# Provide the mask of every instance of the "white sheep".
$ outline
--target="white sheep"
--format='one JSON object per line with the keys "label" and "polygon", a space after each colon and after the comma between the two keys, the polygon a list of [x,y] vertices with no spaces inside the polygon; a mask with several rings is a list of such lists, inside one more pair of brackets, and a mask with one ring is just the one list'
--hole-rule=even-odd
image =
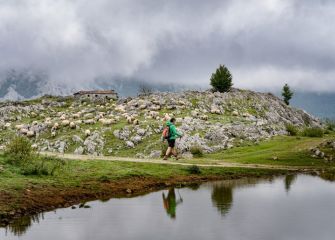
{"label": "white sheep", "polygon": [[64,113],[60,118],[60,120],[65,120],[66,119],[66,115]]}
{"label": "white sheep", "polygon": [[81,113],[79,112],[74,114],[71,116],[75,119],[77,119],[81,117]]}
{"label": "white sheep", "polygon": [[91,131],[88,129],[86,130],[85,131],[85,136],[90,136],[91,135]]}
{"label": "white sheep", "polygon": [[17,125],[15,125],[15,128],[18,130],[20,130],[25,126],[21,124]]}
{"label": "white sheep", "polygon": [[27,137],[31,137],[35,136],[35,132],[30,130],[30,131],[27,132]]}
{"label": "white sheep", "polygon": [[155,117],[159,116],[159,112],[154,111],[150,111],[149,114],[152,118],[157,118]]}
{"label": "white sheep", "polygon": [[52,128],[56,130],[57,129],[59,129],[59,125],[56,121],[56,124],[55,122]]}
{"label": "white sheep", "polygon": [[24,128],[21,128],[20,131],[20,133],[26,135],[28,133],[28,129]]}
{"label": "white sheep", "polygon": [[127,117],[127,121],[130,125],[133,121],[134,120],[130,117]]}
{"label": "white sheep", "polygon": [[83,121],[85,122],[83,123],[88,124],[95,124],[95,120],[93,119],[88,119]]}
{"label": "white sheep", "polygon": [[70,125],[70,121],[68,120],[63,120],[62,122],[62,126],[64,126],[65,127]]}
{"label": "white sheep", "polygon": [[103,125],[104,125],[108,126],[112,124],[113,122],[113,120],[111,119],[104,119],[103,123],[102,121]]}
{"label": "white sheep", "polygon": [[45,121],[45,123],[47,126],[48,127],[52,127],[53,125],[54,124],[50,121]]}
{"label": "white sheep", "polygon": [[207,121],[208,120],[208,116],[207,115],[203,115],[199,118],[202,120]]}
{"label": "white sheep", "polygon": [[76,124],[74,122],[70,122],[69,126],[70,126],[71,129],[75,129],[76,128]]}
{"label": "white sheep", "polygon": [[133,122],[134,125],[139,125],[139,120],[138,119],[134,119]]}

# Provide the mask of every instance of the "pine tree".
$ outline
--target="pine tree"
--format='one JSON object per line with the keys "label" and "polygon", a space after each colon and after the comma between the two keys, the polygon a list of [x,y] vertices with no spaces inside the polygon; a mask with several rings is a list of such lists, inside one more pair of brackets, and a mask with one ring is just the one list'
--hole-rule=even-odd
{"label": "pine tree", "polygon": [[282,95],[284,99],[283,99],[286,104],[289,105],[289,102],[293,95],[294,94],[292,90],[291,92],[289,85],[287,84],[285,84],[282,90]]}
{"label": "pine tree", "polygon": [[220,65],[218,69],[216,69],[216,72],[212,74],[210,81],[211,86],[212,86],[215,91],[224,92],[226,92],[230,90],[233,84],[232,83],[232,76],[228,68],[223,65]]}

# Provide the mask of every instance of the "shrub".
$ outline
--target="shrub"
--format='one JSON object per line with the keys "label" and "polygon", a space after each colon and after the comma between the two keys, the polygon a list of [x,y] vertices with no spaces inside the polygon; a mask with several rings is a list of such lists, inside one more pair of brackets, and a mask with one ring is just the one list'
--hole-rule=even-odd
{"label": "shrub", "polygon": [[216,72],[212,74],[210,81],[211,86],[212,86],[215,91],[224,92],[226,92],[230,90],[233,84],[232,83],[232,76],[228,68],[223,65],[220,65]]}
{"label": "shrub", "polygon": [[335,131],[335,120],[333,119],[326,119],[325,118],[324,123],[326,127],[326,130],[331,131]]}
{"label": "shrub", "polygon": [[54,157],[43,156],[38,154],[32,149],[30,141],[24,137],[19,136],[12,139],[10,143],[6,147],[5,154],[5,158],[8,163],[19,167],[23,175],[54,175],[55,171],[65,164],[64,161]]}
{"label": "shrub", "polygon": [[5,157],[8,163],[12,164],[13,165],[22,165],[31,160],[34,154],[30,141],[26,138],[21,136],[15,136],[9,143],[6,147],[5,152]]}
{"label": "shrub", "polygon": [[194,146],[193,145],[190,149],[191,154],[195,157],[202,157],[203,155],[203,151],[201,147],[199,146],[195,146],[197,145]]}
{"label": "shrub", "polygon": [[303,130],[302,135],[308,137],[323,137],[324,133],[323,129],[318,127],[308,127]]}
{"label": "shrub", "polygon": [[99,182],[106,183],[110,182],[110,178],[108,177],[109,176],[103,175],[99,177],[98,180]]}
{"label": "shrub", "polygon": [[287,124],[286,126],[286,130],[289,134],[290,136],[294,136],[298,135],[298,131],[299,132],[297,127],[291,124]]}
{"label": "shrub", "polygon": [[187,172],[191,174],[198,174],[196,175],[201,174],[201,170],[197,165],[193,165],[187,168]]}
{"label": "shrub", "polygon": [[65,166],[65,161],[55,157],[43,156],[36,154],[34,158],[33,157],[31,161],[25,163],[21,168],[22,174],[25,175],[49,175],[53,176],[56,171],[60,169],[64,164]]}

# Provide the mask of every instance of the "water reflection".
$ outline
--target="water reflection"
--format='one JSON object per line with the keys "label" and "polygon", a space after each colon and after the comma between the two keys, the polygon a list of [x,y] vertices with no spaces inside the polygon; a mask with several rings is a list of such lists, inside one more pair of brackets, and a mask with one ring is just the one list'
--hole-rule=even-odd
{"label": "water reflection", "polygon": [[225,216],[229,211],[232,206],[233,202],[233,188],[230,186],[218,185],[220,186],[214,186],[213,188],[212,195],[212,199],[213,203],[217,208],[222,215],[223,216]]}
{"label": "water reflection", "polygon": [[[182,189],[172,188],[166,190],[152,193],[136,198],[113,199],[104,203],[98,201],[90,202],[92,209],[88,210],[81,209],[73,210],[69,208],[57,210],[57,213],[47,213],[18,219],[6,228],[0,228],[0,239],[14,239],[37,240],[43,239],[56,240],[97,239],[95,240],[110,239],[111,233],[118,240],[136,239],[140,240],[153,239],[169,239],[173,238],[180,239],[248,239],[252,240],[265,239],[281,240],[286,239],[306,240],[313,239],[332,239],[335,227],[335,223],[331,220],[335,218],[335,184],[329,183],[312,176],[300,175],[290,175],[286,176],[266,179],[247,179],[212,182],[199,185],[197,184]],[[324,178],[331,179],[330,175],[323,175]],[[294,189],[294,194],[286,194]],[[199,229],[193,226],[202,226]],[[164,208],[162,209],[162,199]]]}
{"label": "water reflection", "polygon": [[39,214],[38,214],[30,216],[25,216],[15,220],[14,222],[10,223],[11,224],[6,227],[6,232],[10,231],[13,235],[17,236],[21,236],[24,235],[27,231],[33,224],[34,223],[39,223],[41,219],[42,221],[44,218],[44,217],[43,213]]}
{"label": "water reflection", "polygon": [[319,176],[321,178],[327,181],[334,182],[335,180],[335,172],[331,171],[324,171],[320,173]]}
{"label": "water reflection", "polygon": [[[226,216],[229,212],[233,205],[233,195],[234,189],[242,187],[253,186],[260,182],[260,181],[264,181],[264,179],[240,179],[238,180],[230,180],[217,182],[212,184],[213,187],[211,196],[213,205],[214,205],[221,214],[222,216]],[[273,181],[273,177],[267,179],[267,181],[271,183]]]}
{"label": "water reflection", "polygon": [[287,193],[289,192],[292,186],[296,180],[297,176],[298,175],[286,175],[284,179],[285,188]]}
{"label": "water reflection", "polygon": [[183,200],[178,190],[179,199],[177,201],[176,197],[175,188],[170,188],[166,197],[164,191],[162,194],[164,209],[165,207],[166,212],[170,218],[175,219],[176,217],[176,211],[177,205],[181,204],[183,201]]}

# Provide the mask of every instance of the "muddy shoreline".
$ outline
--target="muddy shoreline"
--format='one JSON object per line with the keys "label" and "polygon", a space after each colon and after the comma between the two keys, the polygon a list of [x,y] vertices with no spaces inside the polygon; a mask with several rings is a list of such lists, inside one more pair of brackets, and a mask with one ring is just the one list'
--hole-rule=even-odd
{"label": "muddy shoreline", "polygon": [[[8,211],[0,213],[0,227],[4,227],[10,224],[17,219],[24,216],[37,214],[42,212],[54,210],[58,208],[63,208],[78,204],[96,200],[107,200],[111,198],[134,197],[154,191],[161,190],[170,187],[180,187],[189,186],[193,184],[199,184],[210,181],[222,180],[239,179],[247,177],[256,177],[248,174],[240,174],[242,175],[222,176],[185,176],[175,177],[168,179],[160,179],[148,177],[134,177],[126,179],[102,182],[97,185],[97,183],[84,183],[82,186],[73,188],[66,188],[47,186],[40,188],[25,189],[20,196],[15,198],[5,193],[0,193],[0,205],[12,204],[15,200],[17,205]],[[259,178],[277,177],[275,176],[286,175],[283,173],[276,174],[265,174],[262,176],[255,176]]]}

